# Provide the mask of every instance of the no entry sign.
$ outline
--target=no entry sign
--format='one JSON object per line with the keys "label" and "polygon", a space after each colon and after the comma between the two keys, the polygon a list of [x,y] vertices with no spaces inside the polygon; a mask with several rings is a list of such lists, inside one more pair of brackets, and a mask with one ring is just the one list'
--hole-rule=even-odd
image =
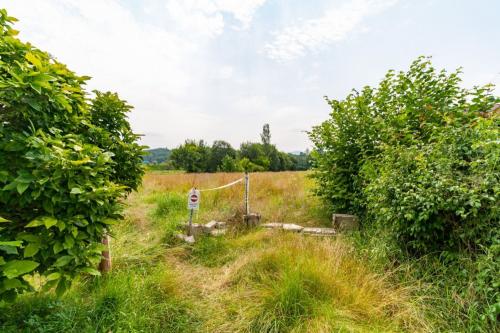
{"label": "no entry sign", "polygon": [[195,210],[199,209],[200,195],[200,191],[196,190],[197,189],[192,189],[188,194],[188,209],[195,209]]}

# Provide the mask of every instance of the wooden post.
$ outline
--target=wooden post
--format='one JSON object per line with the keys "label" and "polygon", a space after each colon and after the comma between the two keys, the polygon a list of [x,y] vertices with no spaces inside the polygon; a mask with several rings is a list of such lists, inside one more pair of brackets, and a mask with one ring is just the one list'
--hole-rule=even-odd
{"label": "wooden post", "polygon": [[244,199],[245,211],[245,215],[249,215],[249,210],[250,212],[249,205],[249,176],[248,172],[245,172],[245,188]]}
{"label": "wooden post", "polygon": [[189,221],[187,233],[187,236],[191,236],[193,233],[192,227],[192,223],[193,213],[194,209],[191,208],[190,210]]}
{"label": "wooden post", "polygon": [[112,267],[112,263],[111,256],[109,235],[107,234],[106,233],[102,240],[102,244],[105,245],[106,249],[102,252],[102,259],[99,265],[99,271],[104,274],[110,271]]}

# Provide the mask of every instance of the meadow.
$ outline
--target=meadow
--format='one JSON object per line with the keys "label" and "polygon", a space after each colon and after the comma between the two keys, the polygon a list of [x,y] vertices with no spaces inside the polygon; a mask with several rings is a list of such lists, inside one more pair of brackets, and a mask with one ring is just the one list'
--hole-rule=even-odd
{"label": "meadow", "polygon": [[[22,295],[17,302],[0,314],[0,331],[5,332],[335,332],[419,332],[434,331],[426,314],[425,301],[416,290],[415,284],[400,282],[399,273],[376,260],[376,253],[363,251],[356,244],[357,235],[324,238],[259,229],[247,230],[236,228],[224,236],[199,238],[194,245],[185,244],[174,237],[188,217],[186,194],[191,187],[210,188],[241,178],[241,173],[195,174],[148,172],[138,192],[134,192],[126,202],[125,220],[114,227],[111,245],[113,268],[111,273],[99,278],[83,277],[76,281],[70,291],[59,299],[50,293]],[[252,212],[259,212],[264,222],[287,222],[313,226],[328,226],[331,214],[311,192],[313,184],[307,172],[251,173],[250,180],[250,207]],[[200,210],[194,222],[205,223],[211,220],[230,221],[237,225],[241,219],[243,200],[243,183],[226,189],[202,193]]]}

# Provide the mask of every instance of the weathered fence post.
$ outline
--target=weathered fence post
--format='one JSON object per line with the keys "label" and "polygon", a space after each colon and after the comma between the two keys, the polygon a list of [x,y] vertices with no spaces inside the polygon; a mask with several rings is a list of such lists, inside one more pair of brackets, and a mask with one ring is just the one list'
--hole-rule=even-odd
{"label": "weathered fence post", "polygon": [[106,273],[110,271],[112,267],[112,263],[110,247],[110,242],[109,235],[106,233],[103,238],[101,242],[105,246],[105,250],[102,253],[102,257],[101,261],[99,265],[99,271],[102,273]]}
{"label": "weathered fence post", "polygon": [[192,223],[193,213],[194,209],[192,208],[191,207],[189,217],[189,221],[187,233],[187,236],[191,236],[192,234]]}
{"label": "weathered fence post", "polygon": [[249,215],[249,176],[248,172],[245,172],[245,178],[244,176],[245,182],[245,188],[244,197],[245,211],[245,215]]}
{"label": "weathered fence post", "polygon": [[260,214],[252,213],[250,213],[249,200],[249,176],[248,172],[245,172],[245,178],[244,176],[245,184],[245,192],[244,196],[245,212],[243,219],[244,223],[246,227],[255,227],[259,225],[261,217]]}

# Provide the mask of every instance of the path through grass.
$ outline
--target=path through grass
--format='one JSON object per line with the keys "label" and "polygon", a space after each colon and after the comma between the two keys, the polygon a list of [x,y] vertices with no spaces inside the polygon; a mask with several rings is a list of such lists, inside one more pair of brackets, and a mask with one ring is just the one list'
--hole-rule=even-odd
{"label": "path through grass", "polygon": [[[394,283],[390,272],[377,274],[370,270],[366,260],[359,256],[347,238],[324,239],[274,231],[258,230],[230,233],[223,237],[202,237],[192,246],[181,243],[174,236],[180,224],[187,219],[186,193],[193,186],[204,188],[225,184],[241,176],[237,174],[154,174],[146,175],[142,189],[129,198],[125,222],[115,228],[112,243],[113,273],[99,279],[81,278],[60,301],[50,294],[23,296],[16,304],[0,314],[0,327],[3,332],[299,332],[372,332],[429,331],[418,301],[412,294],[412,290]],[[251,211],[261,212],[265,221],[298,223],[302,225],[323,226],[329,224],[329,214],[309,192],[311,181],[304,172],[251,174]],[[200,213],[194,218],[204,224],[210,220],[231,220],[242,207],[243,190],[240,184],[226,190],[202,193]]]}

